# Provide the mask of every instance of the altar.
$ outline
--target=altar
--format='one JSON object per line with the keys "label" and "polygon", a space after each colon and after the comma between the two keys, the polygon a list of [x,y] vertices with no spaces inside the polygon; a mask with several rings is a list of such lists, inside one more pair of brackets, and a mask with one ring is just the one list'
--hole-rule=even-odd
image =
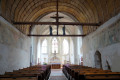
{"label": "altar", "polygon": [[55,52],[51,58],[50,60],[51,68],[54,69],[60,69],[61,67],[61,63],[59,57],[57,57],[56,52],[55,50]]}
{"label": "altar", "polygon": [[56,57],[54,57],[50,60],[51,68],[54,69],[60,69],[61,67],[60,59]]}
{"label": "altar", "polygon": [[61,64],[59,63],[52,63],[51,66],[52,69],[60,69],[61,68]]}

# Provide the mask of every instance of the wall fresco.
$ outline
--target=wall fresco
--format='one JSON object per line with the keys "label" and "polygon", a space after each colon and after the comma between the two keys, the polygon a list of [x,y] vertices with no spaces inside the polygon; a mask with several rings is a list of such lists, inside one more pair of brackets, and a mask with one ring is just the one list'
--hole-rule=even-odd
{"label": "wall fresco", "polygon": [[99,47],[103,47],[108,46],[112,44],[120,42],[120,21],[112,25],[108,28],[103,31],[100,31],[102,32],[96,35],[98,36],[94,36],[93,39],[95,44],[93,44],[93,45],[95,49]]}

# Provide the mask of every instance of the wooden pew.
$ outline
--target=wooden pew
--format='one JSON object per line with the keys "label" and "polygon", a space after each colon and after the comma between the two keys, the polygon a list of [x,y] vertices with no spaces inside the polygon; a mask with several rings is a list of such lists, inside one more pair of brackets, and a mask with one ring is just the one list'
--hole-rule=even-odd
{"label": "wooden pew", "polygon": [[63,71],[65,75],[68,75],[66,76],[69,80],[73,78],[76,80],[95,80],[100,79],[104,80],[108,79],[108,80],[112,79],[116,80],[117,78],[117,80],[120,79],[120,72],[113,72],[109,70],[105,70],[93,68],[88,67],[84,66],[86,67],[82,66],[76,65],[65,66],[64,64],[63,69]]}
{"label": "wooden pew", "polygon": [[1,80],[5,79],[6,80],[6,79],[9,80],[9,79],[11,80],[15,79],[14,80],[25,77],[27,79],[25,80],[29,80],[31,76],[31,80],[34,79],[32,77],[38,78],[36,79],[39,80],[48,80],[49,77],[51,72],[51,68],[50,65],[45,65],[47,66],[34,66],[26,68],[21,69],[19,70],[15,70],[12,72],[7,72],[3,75],[0,75],[0,80]]}
{"label": "wooden pew", "polygon": [[114,80],[118,80],[119,79],[120,80],[120,74],[114,74],[110,73],[112,74],[83,74],[85,75],[81,78],[78,79],[87,80],[91,80],[95,79],[93,80],[97,79],[96,80],[98,79],[107,80],[105,79],[109,80],[113,79]]}
{"label": "wooden pew", "polygon": [[0,78],[0,80],[40,80],[36,77],[8,77],[6,78]]}

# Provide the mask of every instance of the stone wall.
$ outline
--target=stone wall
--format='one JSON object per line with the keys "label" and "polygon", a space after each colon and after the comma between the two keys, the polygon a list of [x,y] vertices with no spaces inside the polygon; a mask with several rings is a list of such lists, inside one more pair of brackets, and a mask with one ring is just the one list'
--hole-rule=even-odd
{"label": "stone wall", "polygon": [[108,68],[107,63],[108,62],[112,71],[119,71],[120,73],[120,62],[119,64],[120,58],[120,19],[119,21],[120,17],[120,14],[118,14],[118,15],[112,18],[108,21],[102,25],[94,32],[87,36],[83,38],[83,61],[85,66],[88,66],[95,67],[95,59],[94,61],[95,57],[94,58],[96,51],[99,51],[101,53],[102,61],[102,67],[103,69],[107,69]]}
{"label": "stone wall", "polygon": [[5,20],[4,18],[0,17],[0,74],[4,74],[4,72],[6,72],[16,70],[24,67],[28,67],[30,64],[30,39],[24,35],[19,31],[12,25]]}

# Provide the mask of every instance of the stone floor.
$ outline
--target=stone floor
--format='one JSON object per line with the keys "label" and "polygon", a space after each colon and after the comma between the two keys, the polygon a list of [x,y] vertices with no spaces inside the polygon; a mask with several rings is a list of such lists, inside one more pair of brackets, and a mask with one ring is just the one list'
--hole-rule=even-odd
{"label": "stone floor", "polygon": [[67,79],[64,75],[62,71],[62,69],[53,69],[52,68],[51,73],[49,80],[67,80]]}

